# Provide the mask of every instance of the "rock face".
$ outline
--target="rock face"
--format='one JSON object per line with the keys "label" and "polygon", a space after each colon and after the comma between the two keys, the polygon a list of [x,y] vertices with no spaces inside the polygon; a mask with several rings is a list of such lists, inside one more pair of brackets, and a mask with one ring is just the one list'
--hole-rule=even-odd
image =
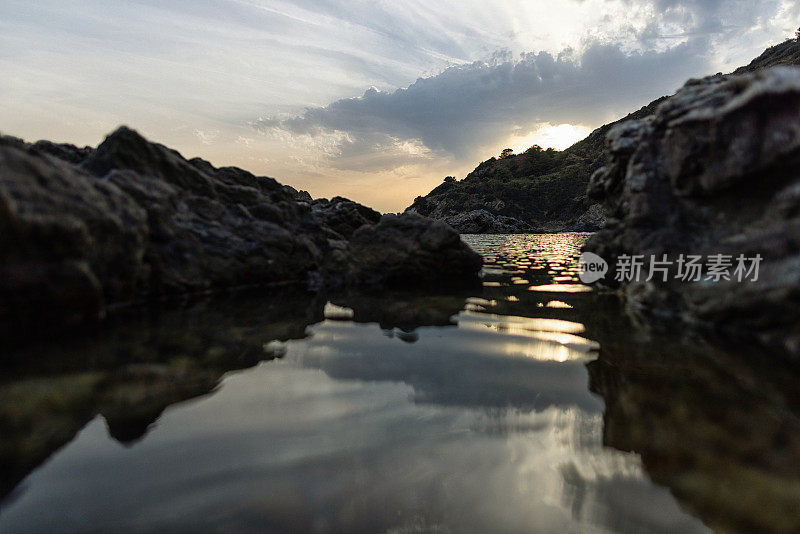
{"label": "rock face", "polygon": [[342,197],[335,197],[330,200],[324,199],[315,199],[311,203],[313,213],[323,221],[327,227],[337,233],[339,238],[349,239],[357,229],[366,224],[375,224],[380,220],[381,214],[372,209]]}
{"label": "rock face", "polygon": [[608,135],[609,162],[590,179],[589,195],[604,201],[610,218],[607,228],[593,237],[586,247],[613,264],[622,254],[677,258],[680,254],[708,256],[723,254],[736,266],[739,255],[747,259],[762,256],[757,280],[715,280],[704,275],[699,282],[676,280],[676,266],[665,283],[660,275],[651,281],[628,282],[622,287],[631,310],[668,314],[758,337],[763,342],[800,359],[800,167],[800,67],[778,67],[760,72],[692,80],[675,95],[661,104],[652,117],[615,126]]}
{"label": "rock face", "polygon": [[551,232],[589,232],[601,229],[605,224],[605,214],[596,201],[586,197],[586,190],[590,176],[606,161],[604,137],[614,125],[628,120],[646,117],[654,111],[663,98],[630,114],[619,121],[600,127],[583,140],[563,151],[534,146],[522,153],[484,161],[461,181],[445,181],[427,195],[418,197],[407,210],[449,223],[464,233],[528,233]]}
{"label": "rock face", "polygon": [[[526,232],[597,231],[605,226],[605,217],[597,202],[586,196],[586,189],[592,174],[606,162],[604,139],[612,128],[630,120],[642,119],[652,114],[667,98],[662,97],[621,119],[596,129],[588,137],[561,151],[534,146],[520,154],[504,155],[484,161],[461,181],[447,180],[424,196],[417,197],[408,210],[433,218],[450,222],[463,232],[477,231],[481,233],[501,233],[497,225],[468,223],[469,230],[461,230],[459,223],[462,217],[468,221],[474,218],[473,212],[485,211],[494,217],[510,217],[523,222],[530,230],[515,229]],[[800,42],[793,38],[770,48],[748,65],[737,69],[736,74],[752,72],[778,65],[800,65]]]}
{"label": "rock face", "polygon": [[466,284],[478,281],[471,276],[483,265],[481,257],[462,242],[458,233],[443,222],[436,221],[431,224],[429,219],[416,214],[406,213],[401,215],[384,215],[377,225],[364,225],[355,232],[350,242],[350,261],[347,278],[351,285],[365,287],[387,287],[391,288],[410,287],[426,288],[437,287],[462,287]]}
{"label": "rock face", "polygon": [[445,217],[442,220],[461,233],[472,234],[501,234],[530,233],[536,231],[528,224],[515,218],[499,215],[495,215],[486,210],[481,209],[457,214]]}
{"label": "rock face", "polygon": [[[72,324],[100,316],[110,305],[246,285],[313,282],[325,286],[342,286],[340,278],[352,260],[348,240],[360,226],[377,223],[381,216],[375,211],[345,199],[311,201],[309,195],[234,167],[216,168],[200,158],[188,160],[167,147],[149,142],[132,130],[122,126],[95,149],[41,142],[31,145],[11,137],[0,137],[0,329],[7,332]],[[441,240],[417,249],[421,256],[395,255],[394,259],[413,261],[412,271],[425,261],[439,265],[447,277],[476,279],[479,266],[470,273],[451,262],[454,249],[468,254],[467,245]],[[411,239],[442,233],[441,224],[422,218],[381,239],[399,239],[399,246],[409,248]],[[394,244],[388,240],[380,245],[390,249]]]}

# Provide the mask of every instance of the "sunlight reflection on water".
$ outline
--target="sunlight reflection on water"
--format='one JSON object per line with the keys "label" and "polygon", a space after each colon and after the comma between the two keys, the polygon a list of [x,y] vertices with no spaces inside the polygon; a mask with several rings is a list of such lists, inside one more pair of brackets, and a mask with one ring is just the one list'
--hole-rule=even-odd
{"label": "sunlight reflection on water", "polygon": [[0,509],[0,532],[36,531],[58,524],[63,530],[109,531],[123,524],[134,530],[153,531],[459,532],[704,532],[701,522],[683,513],[667,490],[650,482],[637,455],[603,447],[603,402],[588,390],[587,362],[595,359],[600,345],[584,336],[586,327],[575,318],[587,295],[567,292],[557,302],[528,290],[527,285],[571,288],[577,281],[577,253],[586,236],[574,235],[465,236],[465,240],[485,256],[484,281],[497,285],[466,299],[447,327],[422,324],[415,329],[356,322],[359,310],[328,303],[323,321],[308,327],[306,338],[283,343],[264,339],[264,346],[285,356],[250,369],[228,373],[216,394],[169,407],[144,439],[128,449],[109,438],[101,416],[89,423],[74,440],[24,481],[22,492]]}

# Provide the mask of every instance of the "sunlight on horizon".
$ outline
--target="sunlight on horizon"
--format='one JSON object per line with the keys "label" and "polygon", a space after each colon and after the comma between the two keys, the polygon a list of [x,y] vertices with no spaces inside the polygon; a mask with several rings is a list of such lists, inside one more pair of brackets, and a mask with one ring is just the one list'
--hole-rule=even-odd
{"label": "sunlight on horizon", "polygon": [[525,136],[514,136],[508,146],[513,149],[515,153],[521,153],[534,145],[538,145],[545,149],[549,148],[553,148],[557,150],[563,150],[571,146],[575,143],[587,137],[594,129],[580,124],[569,124],[567,123],[555,125],[548,123],[543,123],[536,130]]}

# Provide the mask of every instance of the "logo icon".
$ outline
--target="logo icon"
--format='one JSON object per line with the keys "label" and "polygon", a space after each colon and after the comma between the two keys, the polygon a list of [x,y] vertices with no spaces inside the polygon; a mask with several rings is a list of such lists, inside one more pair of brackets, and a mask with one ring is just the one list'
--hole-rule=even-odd
{"label": "logo icon", "polygon": [[605,277],[609,269],[607,262],[599,256],[591,252],[583,252],[579,258],[579,279],[586,284],[591,284]]}

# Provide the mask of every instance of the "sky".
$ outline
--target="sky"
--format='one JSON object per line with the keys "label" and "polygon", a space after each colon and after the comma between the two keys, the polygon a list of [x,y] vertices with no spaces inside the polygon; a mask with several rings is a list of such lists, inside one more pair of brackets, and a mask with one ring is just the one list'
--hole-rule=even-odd
{"label": "sky", "polygon": [[793,34],[800,24],[800,0],[464,0],[458,1],[314,0],[1,0],[0,13],[0,132],[33,141],[40,139],[94,146],[122,123],[190,157],[200,156],[218,166],[235,165],[310,192],[315,197],[345,196],[387,212],[401,211],[450,175],[462,178],[479,163],[508,147],[521,151],[533,144],[563,149],[598,127],[678,89],[688,78],[733,70]]}

